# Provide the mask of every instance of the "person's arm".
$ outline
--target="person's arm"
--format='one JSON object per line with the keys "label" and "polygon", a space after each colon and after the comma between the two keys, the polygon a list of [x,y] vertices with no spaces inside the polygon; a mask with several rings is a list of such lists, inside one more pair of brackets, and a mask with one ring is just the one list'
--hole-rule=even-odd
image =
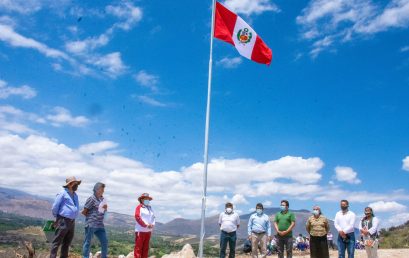
{"label": "person's arm", "polygon": [[237,221],[236,219],[237,230],[240,226],[240,218],[238,214],[237,215]]}
{"label": "person's arm", "polygon": [[269,241],[271,241],[272,232],[271,231],[271,222],[269,217],[267,215],[267,229],[268,237],[270,238]]}
{"label": "person's arm", "polygon": [[291,224],[289,228],[287,230],[288,233],[292,231],[292,230],[295,226],[296,221],[295,216],[292,212],[291,215]]}
{"label": "person's arm", "polygon": [[218,221],[219,227],[221,227],[222,221],[222,217],[223,213],[222,212],[219,216],[219,220]]}
{"label": "person's arm", "polygon": [[274,221],[274,227],[277,233],[278,235],[280,231],[279,232],[277,221],[278,223],[278,218],[276,213]]}
{"label": "person's arm", "polygon": [[309,235],[310,233],[311,227],[310,223],[310,219],[309,217],[306,223],[306,230]]}
{"label": "person's arm", "polygon": [[142,205],[138,205],[136,208],[135,213],[135,217],[136,221],[139,225],[143,227],[147,227],[147,225],[143,220],[140,214],[140,210]]}
{"label": "person's arm", "polygon": [[326,233],[327,235],[330,231],[330,227],[328,219],[326,219],[325,222]]}
{"label": "person's arm", "polygon": [[61,193],[57,195],[55,200],[52,206],[52,213],[55,218],[59,215],[60,206],[61,206],[63,199],[63,193]]}
{"label": "person's arm", "polygon": [[339,224],[339,218],[338,213],[337,213],[334,220],[334,225],[338,232],[342,232],[343,231]]}
{"label": "person's arm", "polygon": [[368,232],[372,235],[374,235],[378,230],[379,225],[379,221],[375,216],[372,220],[372,226],[369,230],[368,228]]}
{"label": "person's arm", "polygon": [[92,207],[92,205],[93,203],[91,198],[89,198],[86,200],[86,204],[85,202],[84,207],[81,213],[85,216],[87,216],[89,212],[89,211]]}
{"label": "person's arm", "polygon": [[252,224],[253,220],[252,222],[253,219],[251,215],[248,222],[248,236],[250,237],[251,236],[252,228]]}

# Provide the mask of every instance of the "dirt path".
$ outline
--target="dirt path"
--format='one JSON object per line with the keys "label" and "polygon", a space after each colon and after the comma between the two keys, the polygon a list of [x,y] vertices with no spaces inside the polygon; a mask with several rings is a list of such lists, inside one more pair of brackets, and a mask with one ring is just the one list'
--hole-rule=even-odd
{"label": "dirt path", "polygon": [[[409,249],[380,249],[379,251],[378,249],[378,254],[379,258],[409,258]],[[367,258],[366,253],[364,250],[355,250],[355,258]],[[298,253],[293,255],[294,258],[310,258],[309,254],[302,255]],[[339,254],[335,251],[330,251],[330,257],[333,258],[337,258]],[[242,255],[238,256],[235,257],[239,258],[247,258],[252,257],[249,255]],[[273,255],[271,256],[267,256],[270,257],[277,257],[277,255]]]}

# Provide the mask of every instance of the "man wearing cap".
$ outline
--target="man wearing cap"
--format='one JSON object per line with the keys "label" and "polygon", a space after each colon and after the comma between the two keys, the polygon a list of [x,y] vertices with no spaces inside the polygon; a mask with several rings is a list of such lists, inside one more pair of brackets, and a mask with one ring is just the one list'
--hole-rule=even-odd
{"label": "man wearing cap", "polygon": [[143,193],[138,199],[140,204],[136,207],[135,214],[136,223],[135,228],[135,237],[134,258],[147,258],[149,250],[149,243],[152,231],[155,224],[155,218],[154,213],[150,204],[151,198],[148,193]]}
{"label": "man wearing cap", "polygon": [[50,258],[56,258],[59,246],[61,245],[61,251],[60,258],[68,258],[69,247],[74,236],[75,224],[75,220],[78,214],[79,210],[79,203],[77,194],[75,193],[81,181],[76,179],[75,177],[70,177],[66,179],[66,183],[62,192],[57,195],[52,207],[52,213],[56,220],[54,224],[56,229],[55,235],[51,247]]}

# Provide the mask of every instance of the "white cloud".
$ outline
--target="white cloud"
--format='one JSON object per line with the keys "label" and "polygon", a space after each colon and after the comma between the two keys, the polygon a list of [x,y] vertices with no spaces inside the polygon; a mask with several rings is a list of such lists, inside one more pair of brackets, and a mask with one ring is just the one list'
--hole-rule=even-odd
{"label": "white cloud", "polygon": [[145,71],[146,70],[142,70],[133,76],[136,81],[141,85],[150,89],[151,91],[155,92],[159,91],[158,90],[157,86],[159,82],[159,77],[156,75],[151,74]]}
{"label": "white cloud", "polygon": [[336,177],[337,180],[339,181],[346,182],[352,184],[357,184],[361,183],[361,180],[357,178],[357,172],[355,172],[352,168],[348,167],[337,166],[335,169]]}
{"label": "white cloud", "polygon": [[266,200],[262,203],[264,207],[271,207],[273,205],[272,201]]}
{"label": "white cloud", "polygon": [[235,206],[237,205],[244,204],[248,204],[248,202],[245,197],[241,194],[236,194],[232,197],[231,201]]}
{"label": "white cloud", "polygon": [[118,145],[117,143],[110,141],[103,141],[99,142],[93,143],[83,145],[79,147],[78,151],[85,154],[94,154],[104,152],[111,149],[114,149],[119,146]]}
{"label": "white cloud", "polygon": [[405,46],[400,49],[401,52],[405,52],[409,51],[409,45],[407,46]]}
{"label": "white cloud", "polygon": [[338,44],[346,42],[355,38],[373,34],[395,28],[405,28],[409,27],[409,0],[395,0],[391,1],[385,6],[369,0],[311,0],[308,5],[296,19],[301,28],[301,38],[314,41],[310,54],[314,57],[324,50],[336,47],[332,44],[316,46],[314,44],[328,37]]}
{"label": "white cloud", "polygon": [[376,202],[370,203],[368,206],[372,208],[374,211],[374,213],[381,212],[392,212],[392,213],[405,211],[407,208],[406,206],[401,204],[394,201],[386,201],[388,202],[382,201],[378,201]]}
{"label": "white cloud", "polygon": [[403,170],[409,171],[409,156],[405,157],[402,161],[403,164],[402,167]]}
{"label": "white cloud", "polygon": [[101,68],[104,73],[113,78],[115,78],[120,75],[124,73],[127,69],[128,68],[123,62],[121,57],[121,53],[117,52],[112,53],[101,56],[95,56],[91,57],[87,60],[86,61],[91,64],[94,64],[95,66]]}
{"label": "white cloud", "polygon": [[70,111],[62,107],[56,107],[53,109],[54,113],[54,114],[47,115],[46,118],[49,122],[50,121],[53,126],[59,127],[65,124],[75,127],[82,127],[86,125],[90,122],[86,117],[82,116],[73,117],[70,112]]}
{"label": "white cloud", "polygon": [[135,25],[142,19],[143,15],[142,9],[133,5],[131,2],[123,2],[116,6],[110,5],[109,5],[105,8],[106,12],[123,20],[123,21],[114,24],[113,28],[119,28],[124,30],[128,30],[130,29]]}
{"label": "white cloud", "polygon": [[231,58],[225,57],[220,60],[216,62],[216,64],[225,68],[235,68],[239,66],[242,62],[242,58],[240,57]]}
{"label": "white cloud", "polygon": [[5,99],[11,96],[20,96],[25,99],[29,99],[35,97],[37,94],[35,90],[27,85],[25,85],[18,87],[12,87],[7,85],[7,82],[0,80],[0,99]]}
{"label": "white cloud", "polygon": [[42,5],[41,6],[41,1],[37,0],[0,0],[0,9],[7,11],[11,11],[26,14],[35,12],[41,9]]}
{"label": "white cloud", "polygon": [[137,96],[138,100],[142,102],[143,103],[153,106],[160,107],[167,107],[168,105],[159,101],[156,100],[148,96],[144,96],[144,95],[142,96]]}
{"label": "white cloud", "polygon": [[279,12],[280,11],[276,4],[269,0],[227,0],[223,3],[227,8],[236,13],[239,13],[247,15],[256,14],[260,14],[267,11]]}
{"label": "white cloud", "polygon": [[48,57],[55,58],[61,58],[69,61],[73,60],[67,56],[64,52],[51,48],[46,45],[35,40],[24,36],[14,31],[14,30],[11,26],[0,24],[0,40],[5,42],[9,44],[14,47],[18,47],[35,49]]}
{"label": "white cloud", "polygon": [[[109,210],[129,214],[133,214],[135,196],[143,192],[149,192],[154,198],[154,205],[158,211],[158,221],[167,221],[177,217],[196,218],[200,215],[202,190],[201,183],[202,163],[197,163],[177,171],[156,171],[141,162],[117,154],[118,143],[108,141],[95,142],[83,145],[76,149],[42,135],[30,135],[23,137],[13,133],[1,132],[0,137],[0,176],[0,186],[12,187],[38,195],[51,197],[62,190],[61,186],[67,176],[73,175],[83,180],[78,192],[82,204],[91,193],[93,185],[99,181],[106,183],[106,196],[109,201]],[[209,165],[209,184],[207,204],[209,214],[216,214],[222,210],[227,199],[223,195],[233,196],[231,200],[235,205],[248,203],[247,198],[254,196],[271,196],[271,192],[282,195],[288,195],[301,200],[306,196],[310,199],[331,193],[329,197],[339,200],[340,196],[347,197],[354,196],[362,202],[378,198],[401,199],[409,198],[404,191],[387,194],[378,194],[328,189],[310,184],[320,179],[319,171],[323,165],[322,161],[317,158],[305,158],[287,156],[279,159],[265,162],[259,162],[249,159],[241,159],[229,160],[220,158],[212,160]],[[19,110],[10,107],[3,109],[9,113],[22,114]],[[292,183],[270,183],[278,177],[287,180]]]}
{"label": "white cloud", "polygon": [[384,222],[382,226],[383,226],[387,228],[393,226],[398,226],[403,224],[409,221],[409,212],[403,212],[394,215],[390,217],[389,218],[389,219]]}

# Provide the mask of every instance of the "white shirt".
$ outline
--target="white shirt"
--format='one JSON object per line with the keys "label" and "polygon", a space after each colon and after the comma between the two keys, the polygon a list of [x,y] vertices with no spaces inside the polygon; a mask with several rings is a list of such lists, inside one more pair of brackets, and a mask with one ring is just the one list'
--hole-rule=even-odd
{"label": "white shirt", "polygon": [[338,232],[341,231],[342,231],[346,234],[355,232],[354,231],[354,227],[356,215],[351,211],[347,211],[345,214],[341,211],[340,211],[336,213],[336,214],[334,222],[334,225]]}
{"label": "white shirt", "polygon": [[[367,229],[370,234],[373,235],[378,231],[379,223],[379,219],[377,217],[373,217],[372,220],[372,227],[368,229]],[[361,223],[360,221],[359,226],[360,231],[363,227],[362,226],[362,222]]]}
{"label": "white shirt", "polygon": [[238,226],[239,224],[240,226],[240,219],[238,214],[233,212],[231,214],[225,213],[227,212],[222,212],[219,217],[220,230],[230,233],[236,231]]}

